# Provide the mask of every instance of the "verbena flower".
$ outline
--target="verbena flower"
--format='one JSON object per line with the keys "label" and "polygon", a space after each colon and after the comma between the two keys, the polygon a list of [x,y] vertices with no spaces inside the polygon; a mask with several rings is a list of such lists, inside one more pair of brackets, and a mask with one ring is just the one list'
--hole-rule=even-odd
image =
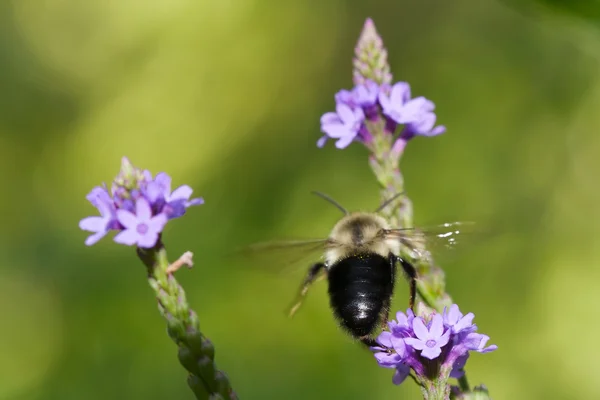
{"label": "verbena flower", "polygon": [[430,359],[436,359],[441,353],[441,347],[445,346],[449,341],[450,331],[449,329],[444,330],[442,317],[439,315],[434,315],[429,327],[425,326],[423,319],[417,318],[413,320],[413,331],[416,337],[410,337],[405,339],[405,343],[411,346],[416,350],[420,350],[423,357]]}
{"label": "verbena flower", "polygon": [[140,247],[149,248],[153,247],[158,239],[158,235],[162,230],[167,222],[167,215],[163,213],[158,214],[153,216],[150,204],[145,198],[141,197],[136,200],[135,213],[122,209],[117,211],[117,216],[118,220],[125,229],[115,236],[114,241],[121,244],[132,245],[136,244]]}
{"label": "verbena flower", "polygon": [[471,351],[486,353],[497,349],[496,345],[486,346],[489,337],[482,334],[476,333],[477,327],[472,322],[474,315],[470,313],[464,316],[456,305],[452,305],[449,309],[445,309],[442,315],[434,313],[426,318],[416,317],[409,308],[406,314],[398,312],[396,318],[388,323],[389,330],[381,333],[377,339],[379,346],[371,348],[380,367],[396,369],[393,379],[393,384],[399,384],[407,377],[411,368],[419,377],[427,371],[431,372],[433,364],[438,374],[445,370],[452,377],[458,378],[464,374],[463,368]]}
{"label": "verbena flower", "polygon": [[112,230],[120,232],[114,239],[118,243],[146,248],[153,247],[168,220],[183,216],[188,207],[195,205],[203,204],[204,200],[200,198],[190,199],[193,191],[188,185],[182,185],[171,192],[171,177],[165,173],[160,173],[153,179],[151,172],[134,167],[127,158],[123,157],[120,172],[114,180],[110,193],[105,185],[94,187],[86,197],[91,204],[99,210],[101,216],[93,216],[82,219],[79,224],[80,228],[93,233],[85,241],[85,245],[92,245]]}
{"label": "verbena flower", "polygon": [[330,112],[323,115],[321,119],[321,129],[327,135],[318,141],[318,146],[321,147],[325,144],[326,137],[337,139],[336,146],[341,149],[347,147],[357,136],[363,125],[365,117],[363,109],[356,107],[341,102],[336,105],[336,113]]}
{"label": "verbena flower", "polygon": [[[335,94],[336,112],[325,113],[321,118],[321,131],[326,134],[317,141],[318,147],[323,147],[328,139],[337,139],[336,147],[341,149],[346,147],[353,141],[369,143],[376,134],[396,135],[397,127],[403,125],[404,127],[397,136],[397,141],[406,142],[415,136],[435,136],[445,132],[446,128],[442,126],[435,126],[436,119],[434,103],[424,97],[411,98],[410,87],[407,82],[397,82],[393,86],[381,85],[367,79],[364,83],[356,85],[352,90],[342,90]],[[378,121],[380,117],[384,119],[383,129],[378,125],[366,125],[365,121]]]}

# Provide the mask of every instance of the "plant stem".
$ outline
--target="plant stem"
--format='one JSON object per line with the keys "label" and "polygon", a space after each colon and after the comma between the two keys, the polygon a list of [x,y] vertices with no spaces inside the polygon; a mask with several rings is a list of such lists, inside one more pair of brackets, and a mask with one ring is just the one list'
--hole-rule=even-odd
{"label": "plant stem", "polygon": [[459,387],[462,392],[469,392],[470,390],[469,384],[465,373],[461,378],[458,379],[458,381]]}
{"label": "plant stem", "polygon": [[148,271],[148,281],[155,293],[158,303],[158,309],[167,322],[167,333],[178,346],[178,357],[181,364],[189,373],[187,381],[197,399],[215,399],[233,400],[237,398],[226,375],[217,369],[214,360],[215,349],[211,342],[201,333],[196,313],[190,308],[186,299],[185,292],[172,273],[185,264],[191,267],[191,253],[187,253],[174,263],[169,265],[166,250],[160,238],[153,249],[137,249],[138,256],[146,266]]}
{"label": "plant stem", "polygon": [[[418,249],[418,257],[407,247],[402,245],[403,257],[414,260],[418,275],[418,301],[423,302],[426,306],[440,313],[444,307],[448,307],[453,303],[450,297],[445,291],[445,275],[442,269],[436,266],[429,252],[426,247],[426,243],[415,242],[410,244]],[[399,168],[400,156],[391,150],[391,139],[388,146],[376,145],[372,146],[373,153],[368,161],[381,187],[381,201],[383,202],[396,194],[405,192],[404,180]],[[395,208],[392,203],[381,211],[383,215],[394,228],[414,228],[412,203],[409,196],[405,195],[400,197]],[[377,138],[384,135],[373,135]]]}

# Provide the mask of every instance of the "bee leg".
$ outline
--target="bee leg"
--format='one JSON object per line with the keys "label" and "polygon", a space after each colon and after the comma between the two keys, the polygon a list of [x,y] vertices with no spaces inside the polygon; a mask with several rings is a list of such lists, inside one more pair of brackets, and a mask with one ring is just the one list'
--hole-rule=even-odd
{"label": "bee leg", "polygon": [[381,345],[380,344],[376,342],[376,340],[368,336],[365,336],[358,339],[365,345],[370,348],[371,347],[381,347]]}
{"label": "bee leg", "polygon": [[410,290],[410,294],[409,305],[410,309],[414,311],[414,305],[416,297],[416,282],[417,274],[416,270],[413,265],[401,257],[395,256],[394,254],[394,265],[396,261],[400,263],[406,276],[409,281]]}
{"label": "bee leg", "polygon": [[321,274],[324,270],[326,264],[320,263],[316,263],[310,267],[306,276],[300,288],[300,290],[293,305],[290,309],[288,314],[290,318],[295,314],[301,305],[312,283],[313,283],[322,276]]}

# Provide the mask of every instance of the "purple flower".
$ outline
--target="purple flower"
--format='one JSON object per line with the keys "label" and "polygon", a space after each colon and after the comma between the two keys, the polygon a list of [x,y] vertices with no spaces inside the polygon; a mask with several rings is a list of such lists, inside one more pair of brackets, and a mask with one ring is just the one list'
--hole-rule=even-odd
{"label": "purple flower", "polygon": [[457,305],[453,305],[441,314],[434,313],[426,319],[430,321],[427,325],[423,317],[415,317],[411,310],[407,310],[406,314],[398,312],[395,319],[388,323],[389,331],[384,331],[376,338],[379,346],[371,348],[377,362],[382,367],[396,370],[392,381],[397,384],[403,381],[412,369],[418,377],[432,370],[432,363],[437,364],[438,368],[433,369],[457,379],[465,373],[463,369],[471,351],[486,353],[497,349],[496,345],[486,346],[489,339],[487,335],[476,333],[477,327],[472,323],[474,316],[471,312],[463,316]]}
{"label": "purple flower", "polygon": [[80,229],[95,233],[86,239],[85,244],[89,246],[94,244],[107,234],[110,229],[116,229],[115,225],[116,219],[116,210],[112,201],[105,188],[95,187],[86,198],[97,208],[101,215],[102,216],[93,216],[82,219],[79,224]]}
{"label": "purple flower", "polygon": [[403,116],[404,106],[410,99],[410,87],[408,83],[404,82],[398,82],[391,87],[389,95],[386,90],[380,91],[378,97],[380,105],[381,105],[383,114],[389,117],[397,123],[403,123],[410,122],[410,120],[405,120]]}
{"label": "purple flower", "polygon": [[191,187],[187,185],[181,185],[172,192],[171,191],[171,177],[165,173],[160,173],[155,177],[153,188],[159,192],[154,194],[160,202],[164,201],[166,203],[164,206],[163,211],[170,219],[179,217],[185,214],[187,208],[194,205],[200,205],[204,203],[203,198],[196,198],[189,200],[193,192]]}
{"label": "purple flower", "polygon": [[417,338],[409,338],[405,339],[405,343],[411,346],[416,350],[421,350],[421,355],[429,359],[436,359],[441,353],[441,347],[445,346],[448,343],[450,335],[450,330],[444,331],[443,320],[441,316],[437,314],[433,316],[429,330],[425,325],[422,319],[418,317],[413,320],[413,330]]}
{"label": "purple flower", "polygon": [[436,116],[433,112],[425,112],[418,115],[414,121],[406,124],[398,140],[402,140],[407,141],[418,135],[422,136],[431,137],[444,133],[446,130],[445,126],[435,126]]}
{"label": "purple flower", "polygon": [[387,129],[392,133],[395,129],[395,124],[406,124],[398,140],[404,140],[405,142],[417,135],[428,136],[434,136],[445,132],[446,128],[443,126],[434,127],[436,120],[436,116],[433,111],[435,107],[434,103],[422,96],[417,98],[411,99],[411,93],[409,84],[405,82],[398,82],[392,86],[390,90],[381,90],[378,96],[379,102],[381,105],[383,114],[387,116],[391,121]]}
{"label": "purple flower", "polygon": [[336,147],[340,149],[347,147],[358,135],[365,118],[364,111],[360,108],[352,108],[348,105],[343,103],[338,103],[336,107],[336,113],[330,112],[323,115],[321,119],[321,129],[326,135],[317,142],[317,146],[322,147],[325,143],[327,137],[337,139]]}
{"label": "purple flower", "polygon": [[402,363],[398,363],[395,368],[396,368],[396,370],[392,378],[392,382],[396,385],[400,385],[407,378],[410,373],[410,368],[409,366]]}
{"label": "purple flower", "polygon": [[105,185],[96,187],[87,195],[87,199],[99,210],[101,216],[88,217],[81,220],[79,225],[81,229],[94,233],[85,240],[86,245],[91,245],[95,243],[107,234],[109,230],[121,231],[113,238],[116,242],[128,245],[134,245],[147,248],[155,245],[167,221],[184,215],[188,207],[195,205],[203,204],[204,200],[200,198],[190,199],[193,190],[187,185],[180,186],[171,193],[171,177],[165,173],[159,173],[154,179],[149,171],[135,168],[125,156],[122,161],[121,170],[113,182],[110,195]]}
{"label": "purple flower", "polygon": [[397,82],[391,87],[386,84],[381,86],[371,80],[366,80],[362,83],[357,85],[351,90],[341,90],[335,94],[336,108],[336,113],[328,112],[321,117],[321,130],[326,134],[317,141],[317,147],[323,147],[329,138],[338,139],[336,145],[339,149],[347,147],[354,140],[370,143],[374,132],[370,132],[365,124],[365,120],[377,122],[381,115],[385,116],[385,123],[382,129],[386,134],[394,134],[398,125],[405,125],[393,146],[393,150],[397,153],[402,151],[409,140],[418,135],[425,136],[433,136],[438,135],[446,131],[445,126],[435,126],[436,116],[434,112],[435,106],[433,102],[423,97],[412,98],[409,84],[405,82]]}
{"label": "purple flower", "polygon": [[[379,365],[384,368],[394,368],[395,372],[392,381],[394,384],[398,385],[402,383],[410,373],[410,366],[404,363],[408,355],[406,347],[403,339],[396,336],[389,332],[383,331],[377,339],[377,340],[383,347],[376,347],[372,350],[379,350],[375,353],[375,357]],[[394,352],[387,351],[386,348],[393,348]]]}
{"label": "purple flower", "polygon": [[167,216],[163,213],[153,216],[150,204],[145,198],[140,198],[136,201],[135,210],[135,214],[129,211],[121,209],[117,211],[117,217],[119,221],[126,229],[114,237],[115,242],[128,245],[132,245],[137,244],[137,246],[145,248],[150,248],[154,246],[158,240],[158,236],[164,227],[167,221]]}
{"label": "purple flower", "polygon": [[468,330],[472,331],[476,330],[476,326],[472,324],[474,317],[474,313],[469,313],[463,316],[456,304],[454,304],[448,309],[444,309],[443,316],[443,320],[445,325],[451,327],[453,333],[458,333],[464,330]]}
{"label": "purple flower", "polygon": [[492,345],[485,347],[489,339],[489,336],[483,334],[473,333],[469,333],[465,339],[465,345],[468,350],[476,351],[481,353],[485,353],[493,351],[497,349],[497,345]]}
{"label": "purple flower", "polygon": [[409,307],[406,314],[401,312],[397,312],[396,316],[396,320],[392,320],[388,322],[388,326],[391,332],[395,335],[399,337],[409,337],[412,331],[412,324],[415,317],[413,312]]}
{"label": "purple flower", "polygon": [[450,377],[458,379],[465,375],[464,367],[469,357],[469,353],[467,353],[457,358],[453,365],[452,369],[450,373]]}
{"label": "purple flower", "polygon": [[354,98],[355,104],[361,107],[369,107],[375,105],[377,101],[379,93],[379,85],[371,80],[367,80],[364,84],[355,86],[352,92]]}

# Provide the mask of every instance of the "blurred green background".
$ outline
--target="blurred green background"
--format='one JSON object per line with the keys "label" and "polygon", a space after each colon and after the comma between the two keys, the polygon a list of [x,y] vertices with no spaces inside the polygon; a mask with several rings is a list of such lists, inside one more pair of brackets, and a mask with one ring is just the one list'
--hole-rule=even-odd
{"label": "blurred green background", "polygon": [[[423,95],[436,102],[438,120],[449,132],[435,139],[418,138],[411,142],[401,165],[419,224],[476,219],[494,234],[439,261],[447,273],[449,291],[464,311],[474,311],[479,328],[500,348],[496,353],[472,356],[466,368],[471,384],[486,383],[495,399],[600,398],[600,386],[596,373],[600,268],[599,184],[600,152],[599,1],[345,1],[45,0],[0,1],[0,179],[5,191],[0,204],[0,307],[0,399],[193,399],[145,278],[145,271],[132,250],[106,239],[88,249],[77,221],[95,212],[84,197],[93,186],[113,178],[124,154],[140,167],[171,173],[175,185],[189,183],[207,202],[167,226],[165,241],[173,257],[188,249],[195,252],[196,268],[178,273],[206,334],[217,344],[217,364],[228,373],[241,399],[419,399],[421,394],[411,381],[397,388],[391,384],[391,372],[377,367],[372,356],[339,332],[328,309],[325,283],[315,286],[300,313],[291,322],[283,315],[305,271],[281,275],[227,259],[229,248],[268,239],[325,236],[339,215],[337,210],[308,192],[322,190],[352,209],[373,209],[379,203],[378,190],[368,168],[365,149],[357,145],[340,152],[331,145],[318,150],[319,116],[334,107],[333,96],[338,89],[351,87],[351,61],[354,45],[366,16],[373,18],[387,45],[395,79],[411,82],[414,96]],[[406,288],[400,285],[395,308],[405,308]]]}

